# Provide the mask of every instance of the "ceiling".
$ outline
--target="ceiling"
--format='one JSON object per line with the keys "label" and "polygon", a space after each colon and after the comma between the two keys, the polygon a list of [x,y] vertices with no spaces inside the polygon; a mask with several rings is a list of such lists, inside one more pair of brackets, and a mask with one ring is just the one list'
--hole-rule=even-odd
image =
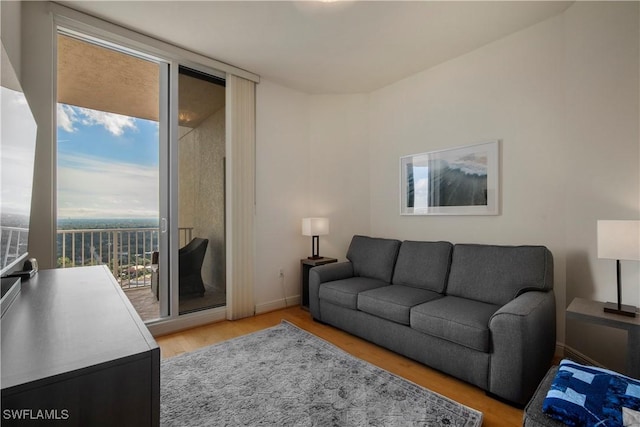
{"label": "ceiling", "polygon": [[306,93],[364,93],[372,91],[466,53],[560,13],[567,9],[573,2],[555,1],[441,1],[326,1],[156,1],[60,1],[65,5],[167,42],[257,74],[269,80]]}

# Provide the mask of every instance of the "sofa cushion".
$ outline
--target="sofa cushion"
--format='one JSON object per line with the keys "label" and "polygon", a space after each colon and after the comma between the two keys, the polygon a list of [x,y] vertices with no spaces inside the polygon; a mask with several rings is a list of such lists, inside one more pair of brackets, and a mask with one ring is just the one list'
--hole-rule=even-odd
{"label": "sofa cushion", "polygon": [[442,297],[442,294],[427,290],[407,286],[397,285],[392,285],[361,292],[358,296],[357,306],[359,310],[398,323],[410,325],[410,311],[411,307],[418,305],[427,301]]}
{"label": "sofa cushion", "polygon": [[418,331],[447,340],[472,349],[488,353],[490,349],[490,342],[489,321],[492,315],[498,310],[500,306],[457,297],[447,296],[411,308],[410,326]]}
{"label": "sofa cushion", "polygon": [[503,305],[510,301],[523,292],[529,290],[550,290],[553,286],[553,261],[552,256],[548,249],[542,246],[503,246],[456,244],[453,250],[452,261],[446,293],[450,295],[481,301],[486,303]]}
{"label": "sofa cushion", "polygon": [[444,292],[448,275],[453,245],[448,242],[429,242],[403,241],[400,247],[393,276],[393,284],[410,286],[429,290],[440,293]]}
{"label": "sofa cushion", "polygon": [[386,282],[387,284],[391,283],[392,276],[400,244],[400,240],[377,238],[355,235],[352,240],[346,256],[353,265],[354,275],[376,279]]}
{"label": "sofa cushion", "polygon": [[362,277],[353,277],[346,279],[333,281],[324,283],[320,286],[319,293],[319,299],[344,307],[356,310],[358,294],[361,292],[389,285],[379,280]]}

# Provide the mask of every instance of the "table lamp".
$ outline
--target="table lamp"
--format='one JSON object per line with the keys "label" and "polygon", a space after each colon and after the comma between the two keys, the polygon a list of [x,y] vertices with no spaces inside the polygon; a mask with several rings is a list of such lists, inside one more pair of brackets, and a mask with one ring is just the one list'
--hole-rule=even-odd
{"label": "table lamp", "polygon": [[322,258],[319,254],[319,235],[329,235],[329,218],[302,218],[302,234],[306,236],[312,236],[312,256],[308,257],[308,259],[318,259]]}
{"label": "table lamp", "polygon": [[636,306],[622,305],[621,286],[621,260],[629,260],[640,261],[640,221],[626,220],[597,220],[597,244],[598,258],[603,259],[615,259],[617,271],[617,303],[605,303],[604,312],[632,317],[636,317]]}

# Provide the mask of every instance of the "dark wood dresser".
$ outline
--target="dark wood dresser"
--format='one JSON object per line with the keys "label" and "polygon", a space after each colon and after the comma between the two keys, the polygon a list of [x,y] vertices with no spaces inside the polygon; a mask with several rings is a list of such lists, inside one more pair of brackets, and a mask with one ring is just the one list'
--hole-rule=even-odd
{"label": "dark wood dresser", "polygon": [[94,266],[40,271],[35,277],[23,282],[20,293],[2,317],[1,326],[1,387],[2,411],[0,415],[1,425],[128,426],[159,426],[160,351],[157,344],[106,266]]}

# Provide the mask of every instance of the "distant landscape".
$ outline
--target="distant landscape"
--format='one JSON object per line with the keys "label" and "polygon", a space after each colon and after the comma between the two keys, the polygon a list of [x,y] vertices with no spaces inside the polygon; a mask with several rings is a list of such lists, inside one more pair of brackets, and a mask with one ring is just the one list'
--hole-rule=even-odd
{"label": "distant landscape", "polygon": [[[114,268],[113,254],[116,253],[118,257],[117,262],[119,269],[126,269],[133,265],[145,265],[151,262],[151,256],[153,252],[158,250],[158,232],[159,222],[157,218],[64,218],[57,221],[58,231],[69,231],[65,234],[58,233],[57,240],[58,267],[63,267],[97,264],[107,264]],[[81,232],[73,232],[76,230],[84,230]],[[117,248],[113,247],[117,240]]]}
{"label": "distant landscape", "polygon": [[2,216],[0,222],[3,228],[4,227],[28,228],[29,224],[29,219],[28,215],[3,212],[2,211]]}
{"label": "distant landscape", "polygon": [[158,218],[67,218],[63,219],[58,219],[57,226],[59,230],[95,229],[110,229],[119,228],[123,229],[134,228],[158,228],[159,224]]}

